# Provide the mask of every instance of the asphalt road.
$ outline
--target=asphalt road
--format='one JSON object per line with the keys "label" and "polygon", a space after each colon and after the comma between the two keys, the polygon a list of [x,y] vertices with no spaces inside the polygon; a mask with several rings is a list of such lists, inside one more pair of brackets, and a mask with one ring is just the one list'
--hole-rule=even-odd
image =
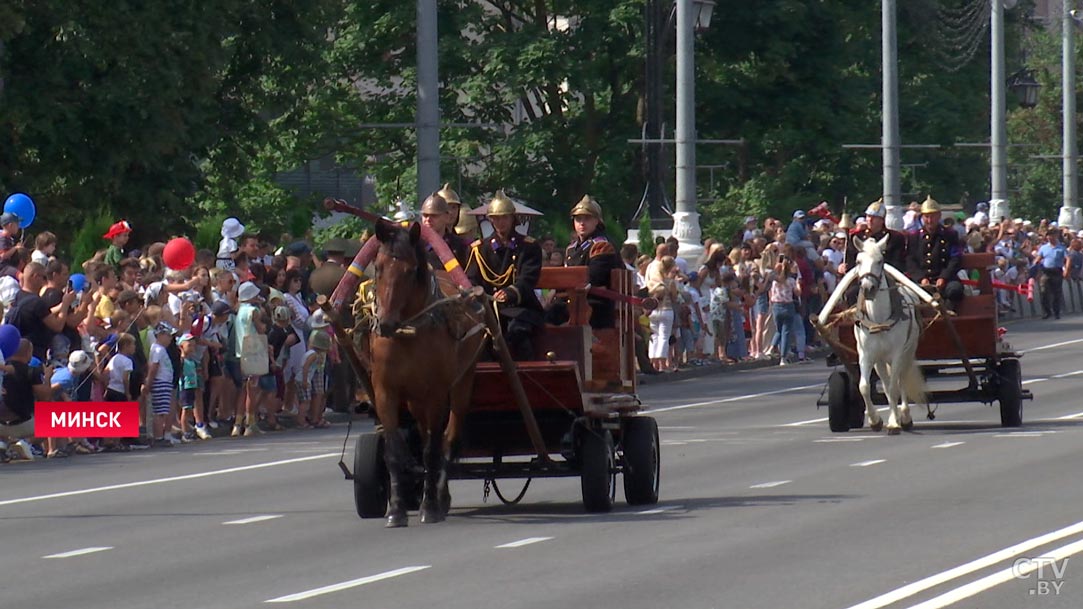
{"label": "asphalt road", "polygon": [[359,521],[354,512],[350,487],[335,465],[345,428],[267,435],[254,439],[219,439],[175,449],[0,465],[0,607],[95,608],[373,607],[510,608],[561,607],[666,608],[1081,607],[1083,601],[1083,489],[1078,481],[1083,464],[1082,318],[1065,318],[1059,322],[1016,322],[1008,335],[1023,357],[1023,378],[1036,397],[1024,407],[1024,428],[1004,431],[995,405],[944,405],[932,423],[916,410],[916,431],[893,437],[861,431],[833,435],[815,402],[829,373],[822,363],[731,373],[644,387],[641,395],[662,425],[662,501],[651,509],[627,507],[621,500],[609,515],[583,514],[577,479],[535,480],[522,504],[510,508],[482,500],[481,482],[453,482],[454,509],[446,523],[386,531],[379,520]]}

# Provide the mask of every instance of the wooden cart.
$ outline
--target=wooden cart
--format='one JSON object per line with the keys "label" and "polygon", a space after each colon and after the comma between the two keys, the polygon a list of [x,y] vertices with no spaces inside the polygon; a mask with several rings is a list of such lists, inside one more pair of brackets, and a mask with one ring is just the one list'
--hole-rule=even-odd
{"label": "wooden cart", "polygon": [[[918,344],[916,355],[926,380],[955,377],[965,379],[966,385],[957,389],[927,391],[929,404],[969,402],[999,403],[1002,427],[1016,427],[1022,425],[1022,401],[1033,398],[1031,392],[1022,388],[1020,354],[1007,347],[1001,339],[997,308],[990,270],[996,264],[993,253],[963,254],[961,268],[977,276],[976,294],[969,294],[963,299],[954,315],[926,318],[927,325]],[[834,357],[828,357],[829,365],[842,367],[829,374],[825,395],[817,401],[817,406],[827,406],[830,429],[836,433],[863,427],[866,407],[857,387],[859,375],[852,319],[837,321],[837,337],[827,326],[827,320],[816,320],[813,324],[822,338],[832,347]],[[886,406],[887,400],[882,391],[875,390],[874,404]]]}

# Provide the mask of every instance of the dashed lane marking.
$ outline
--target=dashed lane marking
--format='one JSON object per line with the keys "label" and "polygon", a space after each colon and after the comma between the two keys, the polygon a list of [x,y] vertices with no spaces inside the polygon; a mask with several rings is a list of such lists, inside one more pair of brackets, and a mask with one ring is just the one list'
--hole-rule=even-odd
{"label": "dashed lane marking", "polygon": [[1083,412],[1057,417],[1056,420],[1071,420],[1081,418],[1083,418]]}
{"label": "dashed lane marking", "polygon": [[[784,424],[780,426],[785,427],[793,427],[806,425],[810,424],[827,422],[829,419],[826,417],[820,418]],[[882,407],[878,408],[878,412],[884,412],[888,410],[888,407]]]}
{"label": "dashed lane marking", "polygon": [[553,537],[531,537],[500,545],[494,546],[494,549],[502,549],[517,548],[554,539]]}
{"label": "dashed lane marking", "polygon": [[1054,431],[1050,431],[1026,431],[995,434],[991,437],[998,438],[1039,438],[1045,435],[1057,433]]}
{"label": "dashed lane marking", "polygon": [[247,518],[223,522],[222,525],[238,525],[249,524],[277,519],[283,517],[283,515],[261,515]]}
{"label": "dashed lane marking", "polygon": [[102,492],[161,484],[255,470],[283,465],[292,464],[339,456],[338,452],[248,465],[177,476],[138,481],[91,488],[4,500],[0,500],[0,507],[5,506]]}
{"label": "dashed lane marking", "polygon": [[791,483],[793,480],[781,480],[779,481],[775,481],[762,483],[753,485],[748,488],[752,489],[761,489],[772,488],[780,486]]}
{"label": "dashed lane marking", "polygon": [[348,589],[420,571],[431,568],[431,564],[422,566],[410,566],[374,575],[313,589],[306,591],[288,595],[266,600],[265,603],[283,603],[300,601],[318,596]]}
{"label": "dashed lane marking", "polygon": [[1076,340],[1066,341],[1038,347],[1021,351],[1022,353],[1026,353],[1059,347],[1078,343],[1083,342],[1083,339],[1074,339]]}
{"label": "dashed lane marking", "polygon": [[653,408],[646,410],[650,414],[654,414],[700,407],[717,405],[743,401],[761,397],[771,396],[803,390],[822,386],[822,384],[814,384],[788,388],[779,390],[758,393],[738,396],[717,400],[693,403],[661,408]]}
{"label": "dashed lane marking", "polygon": [[945,442],[940,444],[934,445],[930,448],[948,448],[965,444],[965,442],[961,441],[957,441],[955,442]]}
{"label": "dashed lane marking", "polygon": [[876,459],[874,460],[870,460],[851,464],[850,467],[868,467],[874,465],[881,464],[887,461],[884,459]]}
{"label": "dashed lane marking", "polygon": [[59,553],[43,556],[42,559],[65,558],[79,556],[106,551],[113,549],[112,545],[105,547],[90,547]]}

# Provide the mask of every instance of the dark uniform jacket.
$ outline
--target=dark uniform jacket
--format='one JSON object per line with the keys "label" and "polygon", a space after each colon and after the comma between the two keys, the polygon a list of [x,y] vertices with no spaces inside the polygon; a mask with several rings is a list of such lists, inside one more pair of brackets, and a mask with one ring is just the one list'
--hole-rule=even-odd
{"label": "dark uniform jacket", "polygon": [[[470,246],[464,241],[456,235],[451,233],[445,233],[443,239],[461,266],[465,268],[469,259],[470,251]],[[430,248],[426,248],[427,259],[432,268],[438,270],[447,270],[444,264],[434,250]]]}
{"label": "dark uniform jacket", "polygon": [[885,255],[885,262],[902,272],[906,272],[907,266],[906,254],[907,250],[907,236],[900,232],[885,228],[879,233],[871,234],[871,229],[867,226],[864,228],[849,234],[846,242],[845,261],[848,270],[854,268],[858,251],[853,242],[855,237],[865,240],[871,238],[879,241],[886,234],[890,235],[888,239]]}
{"label": "dark uniform jacket", "polygon": [[916,282],[927,279],[934,284],[937,279],[956,280],[961,263],[961,249],[958,238],[958,233],[952,229],[941,227],[935,232],[930,234],[924,230],[912,235],[908,246],[907,263],[907,275]]}
{"label": "dark uniform jacket", "polygon": [[[535,325],[542,325],[544,319],[542,307],[535,292],[540,277],[542,265],[542,251],[539,245],[533,238],[520,235],[516,233],[507,244],[500,244],[495,237],[480,239],[471,243],[466,275],[473,285],[482,286],[487,294],[492,295],[504,288],[508,296],[507,302],[499,304],[501,316],[512,319],[516,319]],[[513,268],[506,278],[499,278]]]}
{"label": "dark uniform jacket", "polygon": [[[592,237],[571,243],[566,249],[565,266],[587,266],[590,285],[596,287],[610,287],[611,271],[617,269],[625,269],[624,264],[615,247],[603,232],[596,232]],[[589,296],[588,301],[592,310],[590,322],[593,328],[609,328],[615,326],[615,304],[613,300],[601,297]]]}

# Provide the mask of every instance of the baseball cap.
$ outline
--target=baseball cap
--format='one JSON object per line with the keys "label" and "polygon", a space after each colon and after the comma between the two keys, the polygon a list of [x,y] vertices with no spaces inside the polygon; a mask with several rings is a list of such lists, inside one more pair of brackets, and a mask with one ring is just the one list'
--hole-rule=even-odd
{"label": "baseball cap", "polygon": [[793,218],[796,219],[801,219],[805,217],[806,216],[806,212],[802,210],[796,210],[793,214]]}
{"label": "baseball cap", "polygon": [[2,214],[0,214],[0,227],[11,223],[20,223],[21,219],[15,213],[9,212],[5,212]]}
{"label": "baseball cap", "polygon": [[162,321],[155,325],[155,333],[157,334],[166,333],[174,336],[180,332],[174,326],[164,321]]}
{"label": "baseball cap", "polygon": [[178,339],[178,345],[195,340],[195,336],[190,333],[186,333]]}
{"label": "baseball cap", "polygon": [[219,300],[212,305],[211,311],[214,316],[221,316],[230,313],[232,309],[230,305],[227,301],[223,300]]}

